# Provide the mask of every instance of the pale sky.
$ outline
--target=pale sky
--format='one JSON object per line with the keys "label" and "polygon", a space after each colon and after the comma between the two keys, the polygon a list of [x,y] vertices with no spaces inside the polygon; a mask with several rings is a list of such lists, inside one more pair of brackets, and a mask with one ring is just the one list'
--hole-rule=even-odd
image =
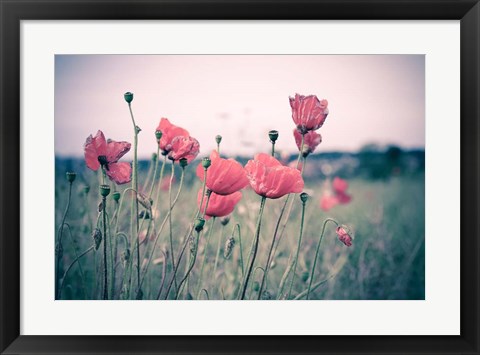
{"label": "pale sky", "polygon": [[[207,155],[215,146],[215,136],[220,133],[223,137],[221,153],[248,155],[269,150],[268,131],[274,128],[280,132],[277,149],[294,153],[296,149],[292,132],[294,127],[288,97],[296,94],[313,94],[328,100],[330,113],[324,125],[320,130],[323,140],[317,151],[355,151],[366,143],[394,144],[407,148],[423,148],[425,144],[425,63],[423,55],[235,55],[57,55],[55,59],[55,154],[62,156],[82,156],[85,139],[100,128],[108,139],[133,141],[133,130],[127,104],[123,98],[124,91],[134,92],[133,109],[137,123],[142,130],[139,136],[139,157],[146,158],[156,151],[154,132],[162,116],[168,118],[171,122],[188,130],[200,143],[200,155]],[[131,158],[131,151],[125,158]]]}

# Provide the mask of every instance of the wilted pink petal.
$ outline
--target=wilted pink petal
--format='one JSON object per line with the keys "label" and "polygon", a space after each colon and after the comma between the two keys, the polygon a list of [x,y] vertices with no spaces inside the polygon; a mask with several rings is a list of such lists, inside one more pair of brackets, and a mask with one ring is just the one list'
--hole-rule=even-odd
{"label": "wilted pink petal", "polygon": [[122,157],[130,150],[131,146],[131,144],[127,142],[123,141],[118,142],[113,140],[108,140],[107,145],[107,152],[106,156],[109,163],[113,163],[116,162]]}
{"label": "wilted pink petal", "polygon": [[112,163],[108,164],[108,169],[105,169],[107,176],[117,184],[124,184],[130,182],[131,180],[132,169],[130,163],[124,162],[119,162],[117,163]]}
{"label": "wilted pink petal", "polygon": [[[207,177],[206,184],[207,188],[219,195],[228,195],[240,190],[248,185],[248,181],[245,170],[240,163],[233,159],[224,159],[219,156],[218,152],[214,150],[210,156],[211,164],[207,171]],[[204,169],[201,163],[197,168],[197,175],[202,182],[204,179]]]}

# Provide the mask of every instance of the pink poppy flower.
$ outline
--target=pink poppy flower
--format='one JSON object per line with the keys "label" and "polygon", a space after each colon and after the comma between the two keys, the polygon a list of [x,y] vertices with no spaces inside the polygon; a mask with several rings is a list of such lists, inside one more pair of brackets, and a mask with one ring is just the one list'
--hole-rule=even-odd
{"label": "pink poppy flower", "polygon": [[100,167],[104,168],[107,175],[111,180],[118,184],[124,184],[130,182],[132,169],[130,163],[124,162],[118,162],[118,160],[126,154],[130,150],[131,144],[123,141],[119,142],[111,140],[106,140],[102,131],[99,130],[95,136],[90,135],[86,140],[84,147],[85,160],[87,167],[96,172]]}
{"label": "pink poppy flower", "polygon": [[336,228],[336,234],[338,235],[338,239],[347,246],[349,247],[352,245],[352,241],[353,239],[350,234],[346,227],[340,226]]}
{"label": "pink poppy flower", "polygon": [[320,100],[314,95],[309,95],[307,96],[296,94],[294,98],[290,97],[290,105],[292,109],[292,118],[300,133],[306,133],[307,131],[316,130],[323,125],[329,112],[328,107],[328,100]]}
{"label": "pink poppy flower", "polygon": [[[303,150],[303,156],[307,156],[315,151],[316,147],[322,142],[322,138],[320,134],[314,131],[309,131],[304,135]],[[299,152],[302,148],[302,136],[298,129],[294,129],[294,136]]]}
{"label": "pink poppy flower", "polygon": [[336,206],[339,202],[338,198],[334,195],[331,194],[325,191],[320,200],[320,208],[325,211],[327,211],[331,209]]}
{"label": "pink poppy flower", "polygon": [[257,194],[267,198],[276,199],[290,193],[298,193],[302,191],[304,186],[304,182],[299,170],[284,166],[275,158],[265,153],[255,154],[254,160],[249,160],[245,167],[246,174],[251,186]]}
{"label": "pink poppy flower", "polygon": [[[216,150],[213,150],[210,156],[211,164],[207,171],[206,185],[208,189],[220,195],[228,195],[240,190],[247,186],[249,182],[247,178],[246,173],[242,165],[234,159],[222,159]],[[204,169],[201,163],[199,164],[196,171],[197,175],[202,182],[204,179]]]}
{"label": "pink poppy flower", "polygon": [[340,193],[345,193],[348,188],[348,182],[345,180],[338,177],[335,177],[332,182],[332,186],[335,192]]}
{"label": "pink poppy flower", "polygon": [[352,199],[350,195],[345,192],[348,188],[348,182],[345,180],[338,177],[333,178],[332,186],[334,191],[338,199],[339,203],[344,204],[350,203],[351,199]]}
{"label": "pink poppy flower", "polygon": [[161,118],[160,122],[156,130],[162,132],[162,136],[159,142],[159,147],[162,151],[164,155],[168,154],[172,148],[173,140],[177,137],[189,137],[190,135],[188,131],[180,127],[174,125],[170,123],[170,121],[166,118]]}
{"label": "pink poppy flower", "polygon": [[[221,217],[226,216],[232,213],[237,203],[241,200],[242,196],[241,192],[238,191],[228,195],[220,195],[212,192],[210,197],[205,215],[205,218],[208,219],[211,217]],[[197,202],[199,208],[202,198],[202,189],[198,191]],[[206,204],[207,198],[205,195],[200,211],[203,213]]]}
{"label": "pink poppy flower", "polygon": [[194,138],[189,136],[188,137],[180,136],[176,136],[172,141],[168,155],[169,160],[178,161],[184,158],[190,163],[198,155],[200,146],[198,141]]}

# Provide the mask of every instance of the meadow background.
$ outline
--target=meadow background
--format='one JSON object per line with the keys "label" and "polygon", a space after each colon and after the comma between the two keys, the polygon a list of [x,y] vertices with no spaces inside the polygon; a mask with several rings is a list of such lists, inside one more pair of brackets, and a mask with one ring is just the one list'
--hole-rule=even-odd
{"label": "meadow background", "polygon": [[[355,233],[353,245],[349,249],[338,241],[333,225],[328,225],[319,256],[314,282],[327,281],[313,291],[311,299],[425,299],[425,197],[424,60],[423,56],[397,55],[393,56],[57,56],[55,93],[56,201],[56,227],[61,223],[68,196],[67,170],[77,172],[68,219],[69,230],[64,237],[64,267],[92,245],[92,226],[98,215],[98,175],[86,167],[82,155],[85,138],[100,129],[113,139],[133,142],[131,123],[123,92],[134,91],[135,98],[132,104],[138,124],[142,129],[139,146],[140,166],[140,186],[149,189],[152,173],[151,154],[156,151],[155,130],[161,117],[168,117],[172,123],[185,127],[200,143],[200,157],[207,156],[216,145],[214,136],[222,134],[221,153],[244,164],[258,152],[269,152],[268,130],[277,129],[280,133],[276,146],[278,157],[288,164],[296,161],[297,151],[292,134],[293,126],[288,96],[297,92],[329,99],[330,114],[320,132],[324,140],[308,160],[304,174],[305,191],[311,196],[307,204],[305,229],[297,268],[294,295],[300,294],[307,288],[316,247],[324,219],[331,217],[352,227]],[[246,260],[253,235],[260,199],[252,190],[246,189],[228,224],[224,227],[217,220],[207,250],[204,238],[199,244],[199,259],[191,277],[184,298],[206,299],[208,293],[208,299],[232,299],[241,281],[239,270],[241,259],[238,238],[232,256],[226,260],[223,256],[225,244],[237,222],[241,225],[243,255]],[[99,298],[100,289],[94,285],[100,276],[100,257],[91,252],[70,270],[62,294],[62,299],[84,299]],[[301,206],[299,198],[295,196],[291,217],[280,239],[266,289],[273,300],[278,297],[278,287],[297,243]],[[201,183],[195,175],[199,158],[186,168],[185,184],[173,214],[173,230],[175,250],[179,250],[184,241],[187,226],[196,208],[196,196]],[[162,257],[167,250],[168,233],[166,228],[160,238],[157,252],[144,289],[144,299],[155,299],[169,268]],[[268,200],[263,220],[257,264],[264,266],[274,227],[285,198]],[[352,202],[325,211],[320,208],[320,199],[335,176],[348,180]],[[250,298],[255,297],[262,274],[257,272],[251,285]],[[158,213],[165,213],[168,191],[162,191]],[[205,260],[202,287],[196,284],[204,256]],[[121,230],[129,231],[129,216],[121,219]],[[109,216],[114,214],[115,202],[108,196]],[[177,190],[180,172],[177,168],[173,191]],[[210,219],[205,225],[204,236],[212,228]],[[131,151],[121,161],[131,161]],[[121,192],[129,184],[118,187]],[[142,247],[148,247],[148,237]]]}

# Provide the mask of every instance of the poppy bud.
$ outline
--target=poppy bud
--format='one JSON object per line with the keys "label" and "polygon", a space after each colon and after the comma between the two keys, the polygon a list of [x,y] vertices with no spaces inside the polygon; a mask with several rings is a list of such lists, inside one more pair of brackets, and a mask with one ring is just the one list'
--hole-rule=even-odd
{"label": "poppy bud", "polygon": [[68,182],[73,183],[76,177],[76,173],[74,172],[68,172],[66,173],[66,177],[68,181]]}
{"label": "poppy bud", "polygon": [[310,196],[306,193],[304,192],[300,194],[300,198],[303,204],[305,204],[307,201],[309,197]]}
{"label": "poppy bud", "polygon": [[205,223],[205,219],[198,217],[197,217],[194,224],[195,230],[198,232],[202,231]]}
{"label": "poppy bud", "polygon": [[217,135],[215,138],[217,144],[220,144],[222,140],[222,136],[221,135]]}
{"label": "poppy bud", "polygon": [[196,254],[197,246],[196,238],[192,235],[190,235],[189,239],[188,243],[189,241],[190,254],[192,257]]}
{"label": "poppy bud", "polygon": [[157,160],[158,156],[156,153],[152,153],[151,160],[154,162]]}
{"label": "poppy bud", "polygon": [[105,197],[109,195],[110,193],[110,186],[108,185],[100,185],[100,192],[101,196]]}
{"label": "poppy bud", "polygon": [[140,133],[141,132],[141,128],[139,126],[135,126],[135,130],[136,134]]}
{"label": "poppy bud", "polygon": [[180,166],[183,168],[185,168],[188,164],[188,160],[185,158],[181,158],[179,162]]}
{"label": "poppy bud", "polygon": [[113,200],[117,202],[119,201],[121,195],[120,192],[117,191],[113,193],[112,196]]}
{"label": "poppy bud", "polygon": [[88,185],[83,187],[83,192],[86,194],[88,194],[90,190],[90,188]]}
{"label": "poppy bud", "polygon": [[124,98],[126,102],[130,104],[133,100],[133,95],[134,97],[133,93],[129,92],[127,92],[124,94]]}
{"label": "poppy bud", "polygon": [[227,216],[223,217],[220,221],[223,226],[227,225],[228,224],[230,220],[230,216]]}
{"label": "poppy bud", "polygon": [[336,232],[337,235],[339,240],[347,246],[349,247],[352,245],[353,237],[353,233],[351,229],[347,226],[343,225],[337,227]]}
{"label": "poppy bud", "polygon": [[155,134],[157,141],[158,143],[162,137],[162,131],[158,130],[155,132]]}
{"label": "poppy bud", "polygon": [[233,251],[234,245],[235,247],[235,240],[233,236],[229,238],[228,238],[225,244],[224,254],[224,258],[227,259],[230,257]]}
{"label": "poppy bud", "polygon": [[100,245],[102,241],[102,234],[100,230],[101,229],[95,228],[92,233],[92,235],[91,235],[94,241],[95,245],[95,250],[98,250]]}
{"label": "poppy bud", "polygon": [[309,272],[305,271],[304,273],[303,271],[301,278],[303,282],[307,282],[307,281],[309,277]]}
{"label": "poppy bud", "polygon": [[202,167],[203,165],[204,169],[208,169],[210,167],[211,163],[211,162],[210,158],[207,157],[202,159]]}
{"label": "poppy bud", "polygon": [[279,134],[280,133],[276,130],[270,130],[268,134],[271,142],[274,143],[275,143],[278,138]]}

